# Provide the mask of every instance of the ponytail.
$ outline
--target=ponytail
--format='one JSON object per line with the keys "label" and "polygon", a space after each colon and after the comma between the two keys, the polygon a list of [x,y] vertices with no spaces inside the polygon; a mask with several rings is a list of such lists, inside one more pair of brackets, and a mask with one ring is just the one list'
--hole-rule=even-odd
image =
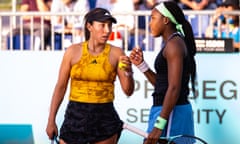
{"label": "ponytail", "polygon": [[196,93],[195,92],[195,87],[196,71],[196,63],[194,57],[196,53],[196,46],[194,37],[192,28],[189,22],[185,19],[183,22],[183,27],[185,34],[184,40],[187,47],[189,62],[190,72],[190,76],[192,88],[193,93],[194,97]]}

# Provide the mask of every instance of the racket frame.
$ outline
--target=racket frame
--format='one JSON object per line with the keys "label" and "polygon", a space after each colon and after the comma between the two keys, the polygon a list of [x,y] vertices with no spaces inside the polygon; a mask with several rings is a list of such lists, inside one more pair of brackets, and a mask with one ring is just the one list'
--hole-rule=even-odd
{"label": "racket frame", "polygon": [[[148,137],[148,133],[132,125],[125,123],[123,125],[123,129],[129,130],[130,131],[143,137],[146,138]],[[190,135],[175,135],[177,136],[167,137],[160,137],[159,141],[161,141],[165,140],[169,142],[166,144],[172,144],[170,143],[174,141],[173,140],[179,137],[186,137],[193,138],[200,141],[204,144],[207,144],[207,142],[206,142],[202,139],[198,137]]]}

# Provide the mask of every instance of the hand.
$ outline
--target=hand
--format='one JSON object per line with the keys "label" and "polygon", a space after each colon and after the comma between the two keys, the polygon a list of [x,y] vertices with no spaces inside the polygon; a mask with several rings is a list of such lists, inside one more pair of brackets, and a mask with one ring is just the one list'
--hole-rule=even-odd
{"label": "hand", "polygon": [[128,72],[132,72],[132,69],[131,64],[132,64],[129,57],[127,56],[120,56],[119,59],[119,65],[118,65],[120,69],[125,71]]}
{"label": "hand", "polygon": [[144,61],[143,57],[143,53],[141,49],[139,47],[135,47],[135,49],[134,47],[130,54],[130,59],[132,63],[136,66],[140,64]]}
{"label": "hand", "polygon": [[49,121],[46,129],[46,132],[50,140],[51,138],[51,140],[54,139],[54,136],[58,136],[58,130],[57,126],[55,122],[53,123],[49,123]]}
{"label": "hand", "polygon": [[157,144],[158,141],[162,133],[162,130],[159,129],[154,127],[152,131],[150,132],[152,133],[149,133],[148,137],[144,143],[145,144]]}
{"label": "hand", "polygon": [[197,2],[193,1],[191,1],[191,6],[190,7],[194,10],[199,10],[200,9]]}

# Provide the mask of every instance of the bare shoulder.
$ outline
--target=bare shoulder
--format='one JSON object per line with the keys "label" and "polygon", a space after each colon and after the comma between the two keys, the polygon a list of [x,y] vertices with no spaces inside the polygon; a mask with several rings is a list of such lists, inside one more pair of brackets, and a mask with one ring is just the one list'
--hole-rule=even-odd
{"label": "bare shoulder", "polygon": [[77,62],[78,62],[81,57],[82,53],[82,43],[77,43],[79,44],[74,44],[68,47],[65,52],[65,56],[69,58],[71,62],[71,64],[73,64]]}
{"label": "bare shoulder", "polygon": [[66,53],[73,54],[77,52],[77,54],[80,50],[81,52],[82,47],[82,43],[77,43],[79,44],[73,44],[68,47],[65,52]]}
{"label": "bare shoulder", "polygon": [[111,48],[109,58],[111,64],[115,67],[117,64],[120,56],[125,55],[123,49],[122,48],[111,45],[110,48]]}
{"label": "bare shoulder", "polygon": [[166,55],[170,55],[168,56],[173,55],[173,56],[176,55],[174,56],[179,55],[183,55],[181,56],[185,55],[186,50],[186,46],[184,40],[182,38],[178,37],[175,37],[170,40],[168,42],[164,51],[165,51],[164,54]]}
{"label": "bare shoulder", "polygon": [[116,55],[117,56],[118,54],[118,56],[123,55],[124,55],[124,50],[122,48],[112,45],[110,45],[111,49],[111,54]]}

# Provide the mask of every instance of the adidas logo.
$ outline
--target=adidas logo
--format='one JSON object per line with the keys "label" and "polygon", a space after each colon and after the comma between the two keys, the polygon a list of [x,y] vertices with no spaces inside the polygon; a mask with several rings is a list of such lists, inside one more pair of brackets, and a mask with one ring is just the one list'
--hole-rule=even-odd
{"label": "adidas logo", "polygon": [[92,64],[97,64],[97,62],[95,58],[91,63]]}
{"label": "adidas logo", "polygon": [[107,13],[103,14],[109,16],[110,14],[106,12]]}

